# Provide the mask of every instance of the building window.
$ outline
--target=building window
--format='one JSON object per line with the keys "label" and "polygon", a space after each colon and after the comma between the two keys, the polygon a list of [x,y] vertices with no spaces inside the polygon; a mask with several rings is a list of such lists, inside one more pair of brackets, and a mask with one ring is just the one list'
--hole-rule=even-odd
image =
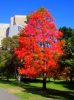
{"label": "building window", "polygon": [[18,26],[18,31],[21,31],[22,29],[22,27],[20,26]]}

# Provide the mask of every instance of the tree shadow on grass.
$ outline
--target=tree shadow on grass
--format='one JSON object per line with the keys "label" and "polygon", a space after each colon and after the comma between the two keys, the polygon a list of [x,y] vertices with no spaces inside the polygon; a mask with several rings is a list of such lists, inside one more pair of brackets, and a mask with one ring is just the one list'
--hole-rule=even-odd
{"label": "tree shadow on grass", "polygon": [[[22,83],[17,83],[17,81],[6,81],[6,80],[0,80],[0,83],[9,84],[13,86],[18,86],[24,88],[24,92],[40,95],[47,98],[59,99],[58,100],[74,100],[74,92],[71,92],[71,91],[61,91],[61,90],[56,90],[56,89],[47,89],[45,90],[36,86],[31,85],[30,83],[35,83],[35,80],[29,80],[27,81],[27,79],[25,80],[25,83],[22,82]],[[37,82],[36,83],[41,83],[40,79],[39,81],[37,80]],[[58,83],[58,82],[56,84],[64,84],[64,83]],[[65,84],[66,84],[66,83]]]}
{"label": "tree shadow on grass", "polygon": [[52,89],[48,89],[44,90],[41,88],[42,89],[38,88],[37,88],[34,86],[35,87],[25,88],[26,90],[26,92],[39,95],[43,96],[43,97],[56,99],[63,100],[74,100],[74,92],[67,91],[63,91]]}
{"label": "tree shadow on grass", "polygon": [[61,81],[57,82],[53,82],[56,84],[61,84],[64,85],[62,86],[71,90],[74,90],[74,80],[73,82],[65,81]]}

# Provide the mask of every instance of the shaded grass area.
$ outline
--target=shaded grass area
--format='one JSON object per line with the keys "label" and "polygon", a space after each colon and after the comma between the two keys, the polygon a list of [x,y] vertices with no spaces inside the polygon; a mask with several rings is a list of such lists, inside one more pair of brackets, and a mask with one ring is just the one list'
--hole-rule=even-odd
{"label": "shaded grass area", "polygon": [[[23,84],[23,82],[19,84],[16,80],[11,80],[7,82],[6,80],[1,80],[0,78],[0,86],[1,88],[5,88],[9,90],[9,91],[22,98],[22,100],[54,100],[54,99],[58,100],[56,99],[61,100],[74,100],[74,82],[72,83],[61,81],[56,80],[58,81],[47,81],[47,89],[45,90],[42,89],[42,80],[33,80],[25,79]],[[48,99],[51,98],[53,99]]]}

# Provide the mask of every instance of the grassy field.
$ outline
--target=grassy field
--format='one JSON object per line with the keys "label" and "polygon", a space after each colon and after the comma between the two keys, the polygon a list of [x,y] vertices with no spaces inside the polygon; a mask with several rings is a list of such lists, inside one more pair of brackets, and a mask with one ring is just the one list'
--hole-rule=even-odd
{"label": "grassy field", "polygon": [[[27,81],[23,83],[19,84],[18,84],[16,80],[11,80],[8,82],[5,80],[1,80],[0,78],[0,88],[3,88],[7,89],[8,92],[14,94],[19,97],[22,99],[20,100],[74,100],[74,83],[70,83],[62,81],[57,81],[59,80],[47,82],[47,90],[43,90],[42,87],[42,82],[38,81],[34,82],[29,82]],[[52,99],[49,99],[50,98]]]}

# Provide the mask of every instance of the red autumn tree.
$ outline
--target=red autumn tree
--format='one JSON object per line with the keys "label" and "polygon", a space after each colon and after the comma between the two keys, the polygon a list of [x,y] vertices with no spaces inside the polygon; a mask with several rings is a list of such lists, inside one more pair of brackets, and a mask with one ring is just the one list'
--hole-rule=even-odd
{"label": "red autumn tree", "polygon": [[27,24],[24,28],[20,33],[19,38],[18,36],[19,40],[19,47],[15,49],[15,52],[18,58],[22,61],[22,65],[19,71],[20,74],[25,75],[31,78],[34,77],[38,77],[36,76],[41,75],[43,78],[43,88],[46,88],[46,77],[49,76],[53,76],[54,72],[56,72],[56,71],[58,67],[58,61],[60,57],[63,53],[62,51],[60,38],[62,35],[62,34],[56,27],[54,23],[54,20],[50,13],[49,13],[47,9],[43,8],[40,9],[30,14],[28,18]]}

